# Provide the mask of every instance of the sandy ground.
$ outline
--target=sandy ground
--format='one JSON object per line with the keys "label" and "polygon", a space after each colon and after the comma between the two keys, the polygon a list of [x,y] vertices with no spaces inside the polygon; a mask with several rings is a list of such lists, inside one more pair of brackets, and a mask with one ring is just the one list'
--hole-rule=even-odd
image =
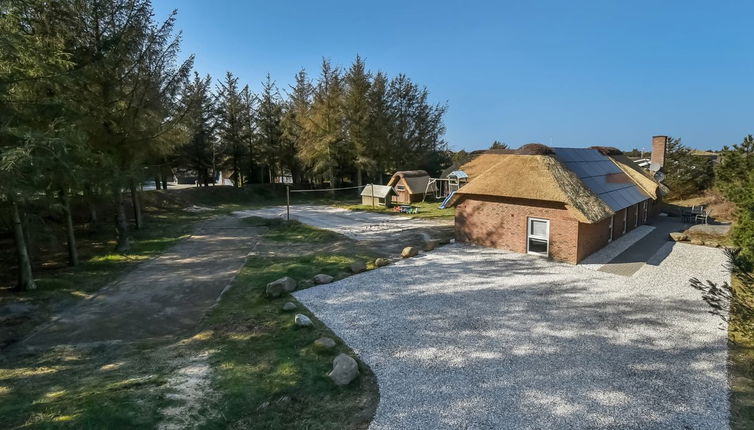
{"label": "sandy ground", "polygon": [[727,340],[725,328],[717,317],[710,315],[698,292],[687,284],[691,276],[720,282],[729,279],[722,252],[718,249],[667,242],[650,261],[629,277],[558,263],[531,256],[458,244],[330,284],[296,292],[295,296],[349,345],[372,369],[378,378],[381,400],[371,429],[494,429],[564,429],[568,428],[663,429],[723,429],[728,427],[728,387],[726,377]]}
{"label": "sandy ground", "polygon": [[247,255],[256,242],[256,229],[234,217],[221,217],[202,222],[196,226],[192,236],[178,243],[156,258],[141,264],[88,299],[59,315],[52,322],[40,328],[22,343],[25,347],[48,347],[57,345],[112,341],[131,341],[172,335],[193,329],[209,307],[213,304],[244,263]]}

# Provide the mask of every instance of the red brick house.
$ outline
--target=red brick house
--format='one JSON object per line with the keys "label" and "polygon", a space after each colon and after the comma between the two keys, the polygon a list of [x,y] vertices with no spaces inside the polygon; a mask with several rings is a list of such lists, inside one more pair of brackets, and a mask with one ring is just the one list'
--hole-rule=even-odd
{"label": "red brick house", "polygon": [[527,145],[511,154],[492,154],[479,156],[461,170],[472,171],[471,181],[458,191],[451,202],[456,208],[456,240],[480,245],[545,256],[574,264],[646,221],[658,208],[657,202],[661,197],[661,185],[617,150],[610,148],[550,148],[543,145]]}

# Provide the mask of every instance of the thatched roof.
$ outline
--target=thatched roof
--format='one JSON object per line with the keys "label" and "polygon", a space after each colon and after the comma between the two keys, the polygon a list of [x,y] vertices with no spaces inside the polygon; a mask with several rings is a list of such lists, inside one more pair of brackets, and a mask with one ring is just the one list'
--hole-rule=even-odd
{"label": "thatched roof", "polygon": [[[553,157],[546,155],[495,154],[479,162],[484,156],[494,154],[485,154],[472,161],[478,161],[474,166],[464,166],[464,171],[474,170],[474,174],[470,182],[462,187],[454,196],[450,204],[454,203],[463,197],[475,195],[558,202],[563,203],[578,221],[588,223],[595,223],[614,214],[607,204],[586,187],[580,179]],[[488,167],[479,174],[478,169]]]}
{"label": "thatched roof", "polygon": [[491,153],[481,153],[473,159],[461,166],[459,170],[461,170],[468,174],[470,180],[473,180],[488,169],[496,164],[509,154]]}
{"label": "thatched roof", "polygon": [[[410,194],[424,194],[427,190],[427,186],[430,179],[429,174],[423,170],[414,170],[410,171],[399,171],[394,173],[394,174],[388,182],[387,186],[393,187],[397,185],[400,180],[403,179],[407,187]],[[428,190],[430,191],[434,191],[434,185]]]}
{"label": "thatched roof", "polygon": [[655,200],[659,198],[661,193],[661,184],[659,183],[646,172],[642,169],[634,162],[625,155],[619,154],[621,155],[611,155],[609,158],[646,193]]}

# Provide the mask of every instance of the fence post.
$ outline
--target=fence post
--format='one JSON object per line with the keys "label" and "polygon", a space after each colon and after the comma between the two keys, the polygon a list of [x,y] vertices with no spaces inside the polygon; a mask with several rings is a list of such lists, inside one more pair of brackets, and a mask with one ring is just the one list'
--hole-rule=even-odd
{"label": "fence post", "polygon": [[286,218],[287,221],[290,221],[290,186],[288,185],[286,185],[286,199],[287,203]]}

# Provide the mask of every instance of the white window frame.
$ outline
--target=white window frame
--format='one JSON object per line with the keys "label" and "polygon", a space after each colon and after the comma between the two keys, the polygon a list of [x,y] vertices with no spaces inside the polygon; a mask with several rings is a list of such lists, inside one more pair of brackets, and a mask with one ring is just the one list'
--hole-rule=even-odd
{"label": "white window frame", "polygon": [[[526,244],[527,254],[547,257],[549,254],[550,220],[542,218],[531,217],[527,217],[526,234]],[[546,237],[536,236],[531,234],[532,221],[540,221],[546,223]],[[545,254],[538,252],[530,251],[530,238],[541,240],[545,240],[547,245]]]}
{"label": "white window frame", "polygon": [[613,239],[614,229],[614,216],[615,215],[611,216],[609,226],[609,234],[608,243],[611,243]]}
{"label": "white window frame", "polygon": [[637,202],[636,206],[635,215],[635,223],[634,228],[638,227],[639,219],[639,205]]}
{"label": "white window frame", "polygon": [[624,209],[623,210],[624,214],[623,215],[623,225],[622,234],[625,234],[627,230],[627,208],[626,208]]}
{"label": "white window frame", "polygon": [[406,190],[405,186],[403,185],[396,185],[395,187],[396,191],[400,191],[401,192]]}

